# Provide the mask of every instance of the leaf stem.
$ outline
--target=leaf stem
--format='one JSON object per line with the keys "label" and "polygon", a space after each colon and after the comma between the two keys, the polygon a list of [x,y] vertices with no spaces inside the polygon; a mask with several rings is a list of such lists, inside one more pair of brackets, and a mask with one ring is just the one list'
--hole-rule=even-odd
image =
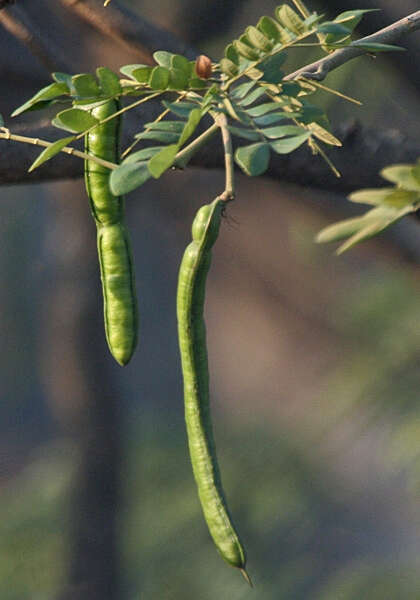
{"label": "leaf stem", "polygon": [[173,166],[176,168],[183,169],[188,163],[192,157],[202,146],[206,144],[209,139],[219,130],[219,126],[216,122],[205,131],[177,154]]}
{"label": "leaf stem", "polygon": [[226,200],[234,200],[234,167],[232,143],[231,137],[226,116],[224,113],[219,113],[216,118],[215,122],[221,130],[222,139],[223,143],[225,160],[225,186],[224,195]]}
{"label": "leaf stem", "polygon": [[[123,159],[141,140],[139,139],[135,139],[133,143],[124,150],[119,159]],[[166,108],[153,122],[153,124],[160,122],[171,110],[172,109]],[[175,101],[175,103],[176,103],[182,100],[187,94],[187,92],[183,92]],[[149,127],[145,129],[145,132],[152,130],[152,126],[149,126]]]}
{"label": "leaf stem", "polygon": [[97,127],[132,109],[141,104],[164,93],[160,91],[153,94],[149,95],[145,98],[141,98],[141,99],[117,111],[111,115],[100,121],[91,127],[77,135],[75,139],[80,139]]}
{"label": "leaf stem", "polygon": [[[34,138],[13,134],[6,128],[1,128],[0,133],[0,139],[5,139],[38,146],[47,147],[51,146],[55,142],[49,142],[38,138]],[[67,146],[61,149],[61,152],[71,155],[73,155],[84,160],[89,160],[112,170],[116,168],[118,165],[100,158],[92,156],[86,153]]]}

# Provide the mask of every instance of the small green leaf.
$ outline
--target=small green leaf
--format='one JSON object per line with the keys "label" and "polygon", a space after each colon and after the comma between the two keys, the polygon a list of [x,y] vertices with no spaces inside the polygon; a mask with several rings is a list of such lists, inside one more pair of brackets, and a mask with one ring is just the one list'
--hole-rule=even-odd
{"label": "small green leaf", "polygon": [[304,22],[292,8],[285,4],[276,8],[275,14],[280,23],[293,33],[297,35],[300,35],[305,32],[305,27]]}
{"label": "small green leaf", "polygon": [[318,26],[317,31],[319,33],[326,34],[330,34],[334,36],[342,37],[350,34],[352,32],[348,28],[338,23],[330,22],[324,22]]}
{"label": "small green leaf", "polygon": [[352,193],[347,197],[351,201],[357,203],[372,205],[378,205],[383,204],[387,197],[393,192],[395,188],[391,187],[381,188],[363,189]]}
{"label": "small green leaf", "polygon": [[280,35],[279,28],[276,22],[271,18],[267,16],[262,16],[257,24],[257,28],[267,37],[277,43],[280,39]]}
{"label": "small green leaf", "polygon": [[32,97],[18,108],[14,110],[11,116],[14,117],[27,111],[31,109],[34,105],[40,101],[49,100],[54,99],[63,95],[68,95],[69,91],[67,85],[63,83],[55,82],[45,87],[40,90]]}
{"label": "small green leaf", "polygon": [[116,197],[127,193],[137,188],[147,181],[151,176],[146,162],[137,162],[135,163],[124,163],[120,165],[114,170],[111,173],[109,182],[111,191]]}
{"label": "small green leaf", "polygon": [[260,139],[261,139],[261,137],[259,133],[255,131],[247,129],[235,127],[233,126],[229,126],[228,128],[233,135],[252,141],[256,141]]}
{"label": "small green leaf", "polygon": [[235,87],[232,92],[232,96],[239,100],[247,95],[254,86],[255,88],[256,82],[254,81],[247,82],[243,83]]}
{"label": "small green leaf", "polygon": [[189,102],[179,102],[175,103],[175,102],[171,103],[164,100],[162,103],[165,107],[170,110],[175,114],[183,118],[188,118],[189,114],[193,109],[197,108],[197,104]]}
{"label": "small green leaf", "polygon": [[307,124],[309,129],[314,136],[322,141],[327,144],[332,146],[341,147],[342,145],[341,141],[326,129],[315,122]]}
{"label": "small green leaf", "polygon": [[101,88],[104,94],[108,96],[113,96],[119,94],[121,91],[121,87],[118,75],[110,69],[106,67],[98,67],[96,70],[96,74],[98,78]]}
{"label": "small green leaf", "polygon": [[334,20],[335,22],[340,23],[345,23],[346,28],[352,31],[356,27],[363,17],[364,14],[380,10],[381,9],[359,9],[355,10],[350,10],[339,14]]}
{"label": "small green leaf", "polygon": [[148,168],[151,174],[154,178],[158,178],[172,165],[174,161],[179,148],[178,144],[175,144],[167,146],[157,153],[149,160],[148,164]]}
{"label": "small green leaf", "polygon": [[206,80],[201,79],[197,77],[193,77],[189,79],[188,84],[188,89],[194,90],[206,88],[207,84],[206,85]]}
{"label": "small green leaf", "polygon": [[383,204],[387,206],[391,206],[395,208],[400,209],[410,206],[419,201],[420,199],[419,191],[411,191],[404,189],[400,188],[396,188],[385,198]]}
{"label": "small green leaf", "polygon": [[294,113],[292,112],[288,113],[282,112],[276,113],[271,113],[255,118],[255,123],[259,126],[268,126],[283,120],[295,118],[300,116],[300,113]]}
{"label": "small green leaf", "polygon": [[142,64],[132,64],[128,65],[125,65],[120,68],[120,70],[123,74],[132,79],[137,79],[133,76],[133,72],[140,69],[146,69],[150,71],[150,73],[152,69],[153,68],[148,65]]}
{"label": "small green leaf", "polygon": [[315,239],[317,243],[327,243],[342,240],[352,235],[358,231],[363,227],[366,221],[365,219],[365,215],[359,217],[351,218],[343,220],[323,228],[317,235]]}
{"label": "small green leaf", "polygon": [[202,112],[200,108],[195,108],[190,112],[188,120],[183,130],[178,143],[179,146],[182,146],[194,132],[200,121],[202,116]]}
{"label": "small green leaf", "polygon": [[252,117],[259,117],[266,114],[266,113],[278,110],[279,106],[274,102],[270,102],[268,103],[264,103],[259,105],[255,107],[249,108],[246,112]]}
{"label": "small green leaf", "polygon": [[280,83],[284,75],[280,68],[287,58],[287,54],[284,52],[280,52],[273,55],[274,56],[269,56],[265,59],[258,65],[258,69],[262,71],[261,79],[266,82],[271,83]]}
{"label": "small green leaf", "polygon": [[75,96],[79,98],[97,98],[101,92],[99,87],[93,75],[86,73],[82,74],[79,74],[72,77],[72,84],[75,91]]}
{"label": "small green leaf", "polygon": [[153,68],[150,77],[149,84],[151,89],[158,90],[163,90],[168,87],[169,79],[169,69],[161,66]]}
{"label": "small green leaf", "polygon": [[407,190],[416,191],[420,191],[420,180],[415,176],[414,166],[410,164],[396,164],[385,168],[380,172],[381,176],[387,180],[397,184]]}
{"label": "small green leaf", "polygon": [[288,136],[295,136],[304,134],[306,135],[307,133],[303,127],[292,125],[283,125],[279,126],[268,128],[261,130],[265,137],[272,139],[276,139],[281,138]]}
{"label": "small green leaf", "polygon": [[156,51],[153,55],[154,60],[161,66],[167,68],[165,69],[170,69],[172,61],[174,54],[166,51]]}
{"label": "small green leaf", "polygon": [[162,150],[162,146],[152,147],[144,148],[131,154],[124,159],[122,164],[145,161],[150,158]]}
{"label": "small green leaf", "polygon": [[140,83],[146,84],[149,82],[150,76],[152,72],[152,67],[147,66],[143,66],[133,70],[131,73],[131,77],[135,80]]}
{"label": "small green leaf", "polygon": [[377,52],[398,51],[405,51],[405,48],[393,45],[371,42],[356,41],[351,44],[352,47],[355,47],[370,51],[371,52]]}
{"label": "small green leaf", "polygon": [[236,39],[233,43],[236,50],[240,55],[251,61],[255,61],[259,59],[260,53],[255,49],[246,44],[242,41]]}
{"label": "small green leaf", "polygon": [[292,82],[287,82],[281,83],[281,89],[283,94],[289,97],[297,97],[298,95],[302,90],[302,89],[301,85],[297,82],[291,81]]}
{"label": "small green leaf", "polygon": [[304,124],[308,124],[314,122],[318,123],[322,126],[326,124],[325,122],[326,116],[324,110],[317,106],[305,102],[302,107],[302,115],[299,120]]}
{"label": "small green leaf", "polygon": [[235,153],[235,160],[240,167],[247,175],[254,176],[260,175],[266,171],[269,165],[270,153],[270,148],[269,144],[263,143],[258,143],[238,148]]}
{"label": "small green leaf", "polygon": [[149,131],[145,131],[134,136],[136,139],[143,140],[154,140],[166,144],[171,144],[177,142],[179,138],[179,133],[174,133],[167,131],[151,130]]}
{"label": "small green leaf", "polygon": [[171,64],[171,68],[180,70],[184,72],[187,79],[192,76],[194,65],[195,63],[191,62],[185,57],[178,54],[172,55]]}
{"label": "small green leaf", "polygon": [[281,154],[285,154],[289,153],[293,151],[302,145],[310,136],[310,131],[305,133],[297,136],[279,140],[271,143],[270,145],[275,152]]}
{"label": "small green leaf", "polygon": [[222,58],[220,61],[220,68],[223,73],[227,75],[228,75],[229,78],[233,77],[238,74],[239,70],[238,66],[232,61],[227,58]]}
{"label": "small green leaf", "polygon": [[249,26],[246,30],[247,37],[253,46],[265,52],[270,52],[273,47],[273,43],[260,31],[254,26]]}
{"label": "small green leaf", "polygon": [[229,44],[225,49],[224,53],[226,58],[228,59],[236,65],[239,66],[240,58],[238,53],[233,44]]}
{"label": "small green leaf", "polygon": [[180,134],[183,130],[185,126],[185,123],[181,121],[157,121],[153,122],[147,123],[144,126],[145,129],[159,130],[163,131],[167,131]]}
{"label": "small green leaf", "polygon": [[76,108],[71,108],[66,110],[59,112],[52,121],[52,124],[56,127],[75,133],[80,133],[92,127],[100,121],[84,110]]}
{"label": "small green leaf", "polygon": [[189,79],[185,71],[175,68],[171,68],[169,72],[169,84],[167,88],[177,90],[184,90],[188,87],[188,83]]}
{"label": "small green leaf", "polygon": [[238,104],[244,107],[248,106],[252,104],[262,96],[266,96],[266,89],[262,87],[258,87],[258,88],[252,91],[242,99],[238,101]]}
{"label": "small green leaf", "polygon": [[402,209],[400,211],[392,210],[388,210],[383,207],[374,209],[365,215],[367,225],[353,235],[343,244],[337,249],[337,254],[341,254],[357,244],[372,237],[387,228],[393,223],[397,221],[410,212],[412,210]]}
{"label": "small green leaf", "polygon": [[43,150],[29,168],[28,171],[29,173],[53,157],[61,151],[66,145],[74,140],[76,136],[70,136],[58,140]]}
{"label": "small green leaf", "polygon": [[66,85],[69,92],[72,88],[72,77],[74,77],[70,74],[65,73],[61,72],[55,72],[53,73],[52,74],[52,78],[58,83],[62,83]]}

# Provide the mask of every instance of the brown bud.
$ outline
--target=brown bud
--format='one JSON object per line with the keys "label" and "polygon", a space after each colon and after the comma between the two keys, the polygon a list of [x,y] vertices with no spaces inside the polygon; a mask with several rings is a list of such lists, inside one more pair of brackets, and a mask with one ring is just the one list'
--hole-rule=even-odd
{"label": "brown bud", "polygon": [[207,79],[211,76],[212,72],[212,63],[210,58],[204,55],[201,55],[197,57],[195,65],[195,70],[198,77],[203,79]]}

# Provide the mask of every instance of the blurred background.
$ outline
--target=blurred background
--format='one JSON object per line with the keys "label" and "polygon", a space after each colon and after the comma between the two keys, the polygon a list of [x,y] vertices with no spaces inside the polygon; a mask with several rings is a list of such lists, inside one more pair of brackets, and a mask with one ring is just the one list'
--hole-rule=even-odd
{"label": "blurred background", "polygon": [[[201,514],[187,453],[175,309],[177,271],[195,211],[223,190],[223,172],[194,168],[149,182],[126,199],[126,220],[132,237],[141,323],[139,346],[130,364],[122,370],[110,357],[103,333],[102,302],[93,225],[82,181],[0,187],[0,354],[0,599],[5,600],[213,600],[217,598],[273,600],[414,600],[419,598],[420,456],[419,360],[420,356],[418,226],[413,220],[402,223],[391,236],[384,235],[336,258],[334,248],[314,245],[316,231],[347,213],[344,196],[263,178],[251,179],[237,174],[237,201],[231,204],[215,249],[207,287],[206,314],[215,436],[226,495],[247,550],[254,591],[216,553]],[[327,110],[334,125],[353,119],[377,128],[391,127],[416,137],[418,133],[419,81],[409,75],[420,55],[410,52],[398,60],[388,57],[353,61],[331,74],[326,83],[363,101],[361,108],[320,93],[317,102]],[[217,59],[226,43],[263,14],[271,14],[278,3],[267,0],[179,0],[125,2],[132,10],[171,31],[201,51]],[[86,26],[58,2],[44,2],[42,9],[20,2],[31,19],[72,50],[82,72],[103,64],[115,69],[137,58]],[[35,90],[48,83],[48,74],[38,68],[33,56],[0,26],[2,90],[0,112],[6,115],[29,96],[22,97],[21,80]],[[360,32],[368,33],[419,8],[413,2],[379,1],[382,12],[368,15]],[[333,19],[340,10],[372,7],[369,2],[307,2]],[[289,59],[290,70],[311,61],[317,54],[305,50]],[[402,241],[412,240],[410,253]],[[410,41],[420,47],[419,35]]]}

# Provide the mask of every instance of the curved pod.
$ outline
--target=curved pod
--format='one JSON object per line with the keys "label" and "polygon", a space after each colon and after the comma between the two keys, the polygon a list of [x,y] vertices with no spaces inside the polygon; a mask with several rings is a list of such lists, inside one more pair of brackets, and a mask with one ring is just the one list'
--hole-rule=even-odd
{"label": "curved pod", "polygon": [[[91,209],[97,228],[97,239],[104,303],[104,316],[106,337],[111,353],[120,365],[128,364],[136,346],[138,323],[134,276],[129,239],[123,223],[124,205],[123,198],[114,196],[109,189],[109,169],[90,161],[85,161],[85,182]],[[85,138],[85,150],[92,155],[113,162],[118,162],[119,118],[114,118],[95,127]],[[92,110],[92,114],[101,121],[118,111],[118,102],[111,100]]]}
{"label": "curved pod", "polygon": [[203,314],[204,308],[206,277],[211,263],[211,249],[218,236],[224,202],[218,198],[210,204],[201,207],[196,216],[192,228],[192,241],[186,249],[181,264],[178,283],[177,304],[178,331],[184,384],[185,414],[190,455],[195,479],[203,512],[211,535],[220,554],[229,564],[240,569],[249,582],[248,576],[245,571],[246,556],[229,514],[222,486],[215,450],[209,403],[209,381],[205,323]]}

